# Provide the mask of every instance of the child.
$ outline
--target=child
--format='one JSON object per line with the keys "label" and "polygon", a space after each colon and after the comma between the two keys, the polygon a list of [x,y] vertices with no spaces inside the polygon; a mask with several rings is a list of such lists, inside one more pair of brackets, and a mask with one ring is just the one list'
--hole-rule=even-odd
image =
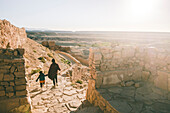
{"label": "child", "polygon": [[45,85],[45,76],[48,76],[46,75],[45,75],[41,72],[43,71],[38,72],[40,73],[39,77],[36,79],[36,83],[37,82],[39,78],[40,84],[41,89],[44,83]]}

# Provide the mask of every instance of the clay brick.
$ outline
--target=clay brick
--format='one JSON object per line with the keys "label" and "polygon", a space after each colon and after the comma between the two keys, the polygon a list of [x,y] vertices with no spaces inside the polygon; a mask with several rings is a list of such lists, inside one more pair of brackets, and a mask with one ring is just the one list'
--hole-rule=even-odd
{"label": "clay brick", "polygon": [[14,75],[17,77],[25,77],[25,73],[23,72],[14,72]]}
{"label": "clay brick", "polygon": [[20,86],[15,86],[15,90],[25,90],[26,89],[26,85],[18,85]]}
{"label": "clay brick", "polygon": [[5,94],[7,95],[6,96],[10,97],[14,96],[14,93],[13,92],[9,92]]}
{"label": "clay brick", "polygon": [[4,74],[2,73],[0,73],[0,81],[4,80],[3,79]]}
{"label": "clay brick", "polygon": [[25,78],[21,78],[23,79],[17,79],[15,80],[15,84],[18,85],[26,84],[26,82]]}
{"label": "clay brick", "polygon": [[10,86],[14,86],[15,85],[14,82],[10,82]]}
{"label": "clay brick", "polygon": [[14,91],[13,87],[11,85],[10,87],[6,87],[6,92],[9,92]]}
{"label": "clay brick", "polygon": [[0,96],[5,96],[5,91],[0,91]]}
{"label": "clay brick", "polygon": [[7,82],[1,82],[0,85],[7,86],[10,84]]}
{"label": "clay brick", "polygon": [[10,73],[15,73],[13,72],[17,69],[16,68],[15,66],[11,66],[10,71]]}
{"label": "clay brick", "polygon": [[23,91],[16,91],[16,96],[25,96],[27,93],[27,91],[25,90]]}
{"label": "clay brick", "polygon": [[4,75],[4,81],[10,81],[14,80],[14,76],[11,74],[9,75]]}
{"label": "clay brick", "polygon": [[12,63],[24,63],[26,61],[22,58],[23,59],[19,58],[21,59],[16,58],[18,59],[13,59]]}
{"label": "clay brick", "polygon": [[0,90],[4,90],[6,89],[2,86],[0,86]]}

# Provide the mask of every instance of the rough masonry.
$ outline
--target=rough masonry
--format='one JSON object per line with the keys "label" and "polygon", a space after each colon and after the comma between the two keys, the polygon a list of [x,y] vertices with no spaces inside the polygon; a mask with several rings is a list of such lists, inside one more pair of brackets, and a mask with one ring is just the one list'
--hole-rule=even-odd
{"label": "rough masonry", "polygon": [[0,52],[0,111],[1,113],[12,112],[10,113],[17,112],[21,112],[19,113],[26,112],[30,112],[30,105],[28,101],[27,95],[26,84],[25,68],[24,63],[25,61],[23,57],[24,51],[24,49],[19,48],[12,50],[14,49],[2,49],[1,47]]}
{"label": "rough masonry", "polygon": [[170,110],[168,106],[170,106],[170,53],[168,50],[153,48],[155,47],[146,47],[124,46],[117,46],[113,48],[94,48],[90,49],[89,62],[89,66],[91,70],[91,79],[89,80],[89,84],[87,94],[87,99],[95,105],[100,107],[103,111],[116,113],[119,112],[125,113],[140,112],[144,113],[147,112],[157,112],[162,113],[167,112]]}

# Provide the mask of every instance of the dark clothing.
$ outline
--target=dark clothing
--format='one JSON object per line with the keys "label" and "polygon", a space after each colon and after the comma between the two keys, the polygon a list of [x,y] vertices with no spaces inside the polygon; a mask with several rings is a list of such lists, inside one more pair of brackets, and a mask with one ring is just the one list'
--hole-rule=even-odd
{"label": "dark clothing", "polygon": [[55,87],[55,80],[57,84],[57,74],[58,70],[61,70],[58,64],[54,63],[52,63],[48,72],[48,76],[52,81],[53,79],[53,83]]}
{"label": "dark clothing", "polygon": [[48,77],[52,80],[55,78],[57,78],[57,74],[58,70],[61,70],[58,64],[54,63],[52,63],[48,72]]}
{"label": "dark clothing", "polygon": [[43,73],[40,73],[39,77],[36,79],[36,83],[37,82],[39,78],[40,84],[40,86],[41,88],[44,83],[45,85],[45,76],[48,76],[43,74]]}

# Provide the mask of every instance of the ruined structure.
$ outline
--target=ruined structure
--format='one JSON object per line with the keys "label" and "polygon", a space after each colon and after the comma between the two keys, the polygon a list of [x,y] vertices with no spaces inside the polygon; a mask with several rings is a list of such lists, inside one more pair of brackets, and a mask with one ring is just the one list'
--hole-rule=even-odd
{"label": "ruined structure", "polygon": [[0,49],[0,111],[1,113],[8,112],[15,112],[19,113],[26,112],[30,112],[30,105],[28,101],[27,94],[26,86],[25,65],[24,66],[25,61],[23,57],[24,51],[24,49],[20,49],[18,48],[13,50],[11,49]]}
{"label": "ruined structure", "polygon": [[89,65],[91,70],[91,77],[89,81],[88,89],[87,94],[87,100],[96,106],[98,106],[104,111],[110,113],[115,113],[119,112],[124,113],[138,113],[155,112],[164,113],[170,111],[170,63],[170,53],[168,50],[158,49],[151,47],[145,47],[123,46],[117,46],[113,48],[92,48],[90,51],[89,61]]}

